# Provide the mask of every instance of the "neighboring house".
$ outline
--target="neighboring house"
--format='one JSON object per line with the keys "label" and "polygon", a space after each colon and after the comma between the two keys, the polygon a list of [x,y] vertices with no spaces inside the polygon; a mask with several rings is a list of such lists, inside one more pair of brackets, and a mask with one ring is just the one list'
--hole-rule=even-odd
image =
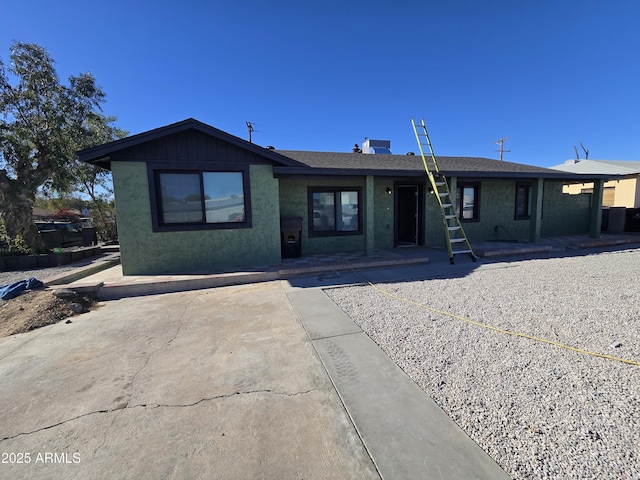
{"label": "neighboring house", "polygon": [[[301,217],[301,255],[335,251],[363,251],[370,255],[377,249],[408,245],[443,245],[443,223],[437,203],[430,190],[420,155],[391,155],[389,142],[364,141],[362,152],[342,153],[287,151],[261,147],[197,121],[190,119],[79,152],[79,159],[112,170],[123,271],[127,275],[231,270],[279,264],[282,258],[281,217]],[[470,242],[505,239],[534,242],[545,236],[572,234],[600,235],[601,202],[591,202],[592,195],[563,195],[563,183],[577,180],[576,175],[543,168],[481,158],[438,157],[440,168],[447,176]],[[603,175],[592,175],[587,178],[599,185],[594,194],[602,193]]]}
{"label": "neighboring house", "polygon": [[[603,207],[612,207],[640,208],[640,161],[579,160],[568,160],[563,164],[551,167],[553,169],[578,174],[591,175],[595,174],[606,175],[617,178],[605,182],[603,193]],[[572,182],[565,185],[563,191],[569,194],[592,193],[594,182],[584,181],[576,183]]]}
{"label": "neighboring house", "polygon": [[33,207],[32,211],[33,219],[37,221],[49,220],[55,213],[55,211],[50,210],[39,207]]}

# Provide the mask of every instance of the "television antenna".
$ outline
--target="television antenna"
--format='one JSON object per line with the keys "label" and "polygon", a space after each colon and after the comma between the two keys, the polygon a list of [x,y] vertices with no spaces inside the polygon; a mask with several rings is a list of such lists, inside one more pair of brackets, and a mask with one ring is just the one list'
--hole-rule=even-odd
{"label": "television antenna", "polygon": [[249,142],[252,143],[252,132],[256,131],[255,130],[252,123],[253,122],[247,121],[246,124],[248,130],[248,134]]}

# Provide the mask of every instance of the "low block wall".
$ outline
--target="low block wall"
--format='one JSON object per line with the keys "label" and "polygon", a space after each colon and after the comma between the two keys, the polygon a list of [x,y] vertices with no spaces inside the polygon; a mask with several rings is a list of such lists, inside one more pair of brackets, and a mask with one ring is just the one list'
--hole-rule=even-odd
{"label": "low block wall", "polygon": [[100,254],[101,250],[99,246],[80,248],[76,250],[59,253],[36,255],[21,255],[0,257],[0,271],[10,271],[31,270],[41,268],[48,268],[60,266],[95,256]]}

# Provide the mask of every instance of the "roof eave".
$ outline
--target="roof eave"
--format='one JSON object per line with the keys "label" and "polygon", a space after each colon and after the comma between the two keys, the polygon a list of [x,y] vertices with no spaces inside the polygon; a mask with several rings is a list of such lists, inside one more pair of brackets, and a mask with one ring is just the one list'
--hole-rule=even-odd
{"label": "roof eave", "polygon": [[249,151],[266,158],[278,164],[291,167],[304,166],[300,162],[280,154],[272,150],[264,148],[194,119],[190,118],[179,122],[111,142],[98,146],[85,149],[77,152],[78,159],[83,162],[95,164],[110,169],[110,157],[112,153],[155,140],[170,135],[193,129],[212,136],[231,144]]}
{"label": "roof eave", "polygon": [[602,179],[609,179],[610,175],[578,175],[565,172],[552,173],[546,172],[502,172],[480,171],[443,171],[442,173],[449,177],[456,177],[465,178],[469,177],[480,178],[520,178],[533,179],[540,178],[550,180],[564,181],[578,179],[584,179],[591,181]]}
{"label": "roof eave", "polygon": [[392,170],[370,169],[319,168],[309,167],[310,166],[300,167],[290,167],[274,166],[273,171],[274,177],[297,176],[305,176],[309,175],[314,176],[384,176],[393,177],[397,176],[412,177],[418,177],[425,176],[425,172],[417,170]]}
{"label": "roof eave", "polygon": [[[426,174],[424,170],[358,169],[334,168],[316,168],[307,166],[294,168],[290,167],[274,166],[273,171],[274,177],[299,176],[366,176],[370,175],[374,176],[397,177],[424,177]],[[550,180],[567,181],[592,181],[602,179],[609,179],[611,176],[599,175],[577,175],[564,172],[506,172],[442,170],[443,174],[448,177],[469,178],[500,178],[523,179],[532,179],[541,178]]]}

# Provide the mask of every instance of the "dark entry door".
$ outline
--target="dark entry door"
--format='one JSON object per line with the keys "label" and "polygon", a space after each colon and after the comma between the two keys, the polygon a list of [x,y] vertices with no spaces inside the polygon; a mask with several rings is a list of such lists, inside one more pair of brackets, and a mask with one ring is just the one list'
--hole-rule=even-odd
{"label": "dark entry door", "polygon": [[419,189],[417,185],[398,185],[396,189],[397,193],[397,219],[396,223],[397,233],[397,246],[418,245],[419,219]]}

